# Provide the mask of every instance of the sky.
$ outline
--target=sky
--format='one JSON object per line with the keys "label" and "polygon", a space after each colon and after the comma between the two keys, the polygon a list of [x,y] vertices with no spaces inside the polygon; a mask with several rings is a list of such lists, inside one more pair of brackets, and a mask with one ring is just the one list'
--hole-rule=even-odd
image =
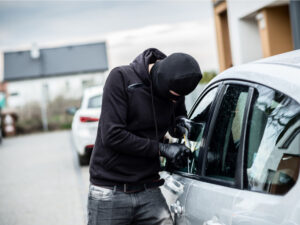
{"label": "sky", "polygon": [[[187,0],[183,1],[175,0],[154,0],[116,1],[112,0],[100,1],[0,1],[0,52],[17,50],[30,49],[32,43],[36,43],[40,48],[73,44],[81,44],[102,41],[106,41],[110,68],[130,63],[139,53],[150,47],[155,47],[167,54],[175,52],[185,52],[195,57],[204,71],[211,70],[217,70],[218,66],[212,4],[211,0]],[[3,56],[0,65],[0,77],[3,70]]]}

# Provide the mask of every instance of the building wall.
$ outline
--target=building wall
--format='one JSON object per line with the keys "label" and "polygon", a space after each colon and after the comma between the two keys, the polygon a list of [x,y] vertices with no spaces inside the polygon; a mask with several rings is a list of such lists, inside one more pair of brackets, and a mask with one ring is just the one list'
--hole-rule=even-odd
{"label": "building wall", "polygon": [[241,43],[240,52],[240,61],[236,62],[240,64],[250,62],[259,59],[263,57],[261,43],[260,45],[261,40],[260,39],[258,23],[254,17],[249,17],[251,18],[246,18],[239,20],[240,32],[240,45]]}
{"label": "building wall", "polygon": [[36,79],[27,80],[10,82],[7,83],[7,94],[8,92],[7,106],[13,108],[17,108],[22,106],[30,102],[42,102],[45,98],[51,101],[60,96],[71,99],[78,99],[82,97],[83,90],[87,87],[93,85],[104,85],[106,73],[92,73],[88,74],[80,74],[50,78]]}
{"label": "building wall", "polygon": [[[300,1],[290,0],[238,0],[212,0],[214,7],[215,19],[216,27],[219,62],[221,71],[230,67],[227,62],[229,58],[233,66],[245,63],[252,61],[290,51],[300,48],[300,20]],[[228,28],[229,32],[223,32],[225,26],[220,25],[221,16],[216,16],[216,12],[221,8],[220,6],[227,6],[222,8],[227,12]],[[229,38],[230,43],[224,45]],[[229,53],[231,57],[228,57]]]}
{"label": "building wall", "polygon": [[227,0],[227,5],[229,25],[231,46],[232,57],[233,65],[237,65],[245,63],[262,58],[262,50],[261,48],[259,31],[256,19],[255,18],[255,12],[269,5],[274,4],[277,0],[271,0],[249,1],[245,0],[243,1]]}
{"label": "building wall", "polygon": [[232,66],[231,48],[230,43],[229,27],[228,22],[227,7],[227,3],[224,1],[222,1],[215,5],[214,10],[214,16],[216,31],[216,36],[218,49],[218,53],[219,67],[220,71],[222,71]]}
{"label": "building wall", "polygon": [[263,54],[264,57],[267,57],[285,52],[293,50],[293,44],[290,17],[288,4],[284,6],[280,6],[276,7],[268,8],[261,10],[260,14],[264,19],[263,26],[260,26],[260,34],[262,46]]}

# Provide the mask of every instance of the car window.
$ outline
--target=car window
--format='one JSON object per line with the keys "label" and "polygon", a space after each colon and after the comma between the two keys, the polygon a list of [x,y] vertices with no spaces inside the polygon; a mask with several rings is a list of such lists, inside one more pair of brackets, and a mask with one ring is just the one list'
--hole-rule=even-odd
{"label": "car window", "polygon": [[216,117],[215,125],[212,131],[212,135],[209,142],[207,155],[206,157],[205,176],[225,180],[233,181],[235,176],[237,159],[241,136],[245,109],[248,96],[248,92],[249,88],[247,86],[235,85],[229,85],[226,90]]}
{"label": "car window", "polygon": [[199,156],[199,150],[201,145],[202,137],[204,129],[205,128],[209,118],[209,112],[212,104],[216,96],[218,88],[214,86],[214,88],[208,91],[201,100],[191,115],[190,118],[191,129],[188,136],[183,138],[182,143],[184,143],[191,149],[193,153],[193,157],[189,162],[188,167],[183,169],[182,171],[194,174],[198,173],[197,163],[196,163]]}
{"label": "car window", "polygon": [[251,110],[251,116],[248,125],[248,138],[247,145],[248,149],[247,160],[247,171],[248,189],[272,194],[284,194],[290,190],[297,180],[299,171],[300,153],[300,107],[298,103],[283,94],[262,86],[257,87],[257,97]]}
{"label": "car window", "polygon": [[88,104],[88,108],[100,108],[102,103],[102,96],[100,95],[96,95],[98,96],[94,96],[90,98],[89,99]]}

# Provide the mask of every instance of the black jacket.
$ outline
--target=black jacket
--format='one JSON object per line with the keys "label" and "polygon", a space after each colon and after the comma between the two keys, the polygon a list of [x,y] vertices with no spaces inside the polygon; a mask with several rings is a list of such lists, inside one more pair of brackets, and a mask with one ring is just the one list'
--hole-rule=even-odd
{"label": "black jacket", "polygon": [[[175,104],[170,101],[164,100],[152,94],[150,76],[148,72],[148,65],[158,60],[166,57],[163,53],[156,49],[147,49],[133,61],[130,65],[114,68],[110,73],[107,79],[104,87],[101,114],[99,123],[97,136],[90,163],[90,180],[93,185],[112,185],[128,183],[144,183],[159,179],[159,173],[160,165],[159,161],[158,140],[161,140],[172,124],[175,116],[186,116],[186,111],[183,97],[181,102]],[[154,116],[154,109],[155,109],[157,129],[157,138],[156,136]],[[152,95],[154,100],[152,105]]]}

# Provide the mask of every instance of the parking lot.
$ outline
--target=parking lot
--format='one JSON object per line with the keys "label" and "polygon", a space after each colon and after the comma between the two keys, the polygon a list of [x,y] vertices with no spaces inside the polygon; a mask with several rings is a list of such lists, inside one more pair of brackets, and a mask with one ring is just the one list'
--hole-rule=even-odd
{"label": "parking lot", "polygon": [[76,225],[86,224],[86,203],[89,180],[88,167],[79,168],[78,162],[75,151],[72,148],[70,138],[70,131],[60,131],[56,132],[42,133],[24,136],[14,137],[5,139],[0,147],[0,225],[12,225],[16,224],[29,225],[41,224],[45,225],[49,224]]}

